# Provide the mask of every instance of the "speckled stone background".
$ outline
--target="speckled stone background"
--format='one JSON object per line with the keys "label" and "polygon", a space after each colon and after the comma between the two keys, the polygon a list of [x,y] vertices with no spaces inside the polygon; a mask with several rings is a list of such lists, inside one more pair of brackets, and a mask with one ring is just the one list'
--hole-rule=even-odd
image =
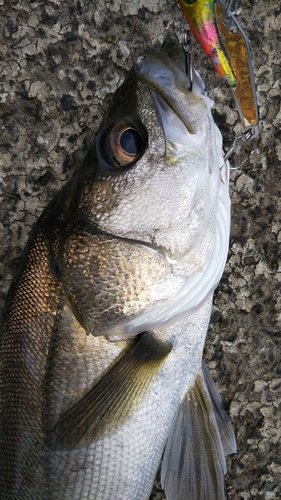
{"label": "speckled stone background", "polygon": [[[1,245],[0,249],[1,309],[20,255],[31,227],[48,202],[84,156],[102,117],[110,95],[123,80],[126,72],[148,46],[161,42],[168,31],[178,32],[182,17],[174,0],[0,0],[1,17],[0,44],[0,187],[1,212],[0,217]],[[232,225],[229,258],[223,278],[215,296],[213,314],[206,345],[206,361],[219,387],[237,434],[238,453],[229,459],[226,486],[227,500],[281,500],[281,433],[280,416],[281,404],[280,307],[281,177],[280,85],[281,79],[281,0],[243,0],[234,3],[237,9],[237,18],[250,39],[255,70],[262,131],[260,136],[230,158],[234,167],[246,160],[240,169],[231,172]],[[227,149],[241,129],[231,94],[195,45],[194,56],[208,87],[210,95],[216,102],[215,116],[224,136]],[[156,485],[150,499],[165,499],[160,487]]]}

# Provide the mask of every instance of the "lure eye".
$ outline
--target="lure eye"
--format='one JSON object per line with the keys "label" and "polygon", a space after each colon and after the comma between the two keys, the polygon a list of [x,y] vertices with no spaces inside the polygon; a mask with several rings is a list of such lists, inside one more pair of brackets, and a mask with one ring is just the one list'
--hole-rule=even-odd
{"label": "lure eye", "polygon": [[108,137],[108,146],[110,158],[114,165],[119,167],[126,166],[136,161],[141,157],[145,150],[146,142],[141,132],[126,122],[118,122],[111,130]]}

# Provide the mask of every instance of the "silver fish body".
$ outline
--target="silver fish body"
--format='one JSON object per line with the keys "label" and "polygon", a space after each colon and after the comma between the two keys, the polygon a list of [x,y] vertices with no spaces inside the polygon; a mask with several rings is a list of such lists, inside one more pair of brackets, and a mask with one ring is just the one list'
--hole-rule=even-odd
{"label": "silver fish body", "polygon": [[212,103],[206,96],[198,75],[192,93],[180,63],[179,47],[173,42],[167,42],[160,51],[152,51],[133,69],[115,97],[93,145],[80,168],[44,212],[33,230],[11,290],[0,338],[0,423],[1,439],[0,462],[0,498],[7,500],[148,500],[163,452],[162,481],[168,500],[223,500],[224,455],[235,450],[235,438],[214,385],[202,363],[202,353],[210,316],[213,291],[223,272],[228,248],[230,209],[228,189],[228,167],[223,160],[221,135],[210,113]]}

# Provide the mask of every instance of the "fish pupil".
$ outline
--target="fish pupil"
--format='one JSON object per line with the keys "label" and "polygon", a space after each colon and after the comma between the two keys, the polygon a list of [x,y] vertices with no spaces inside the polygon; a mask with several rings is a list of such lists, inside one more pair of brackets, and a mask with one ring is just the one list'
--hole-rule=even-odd
{"label": "fish pupil", "polygon": [[137,131],[133,129],[128,129],[124,131],[120,137],[120,144],[122,148],[126,153],[131,155],[135,155],[141,151],[143,146],[143,142],[141,137]]}

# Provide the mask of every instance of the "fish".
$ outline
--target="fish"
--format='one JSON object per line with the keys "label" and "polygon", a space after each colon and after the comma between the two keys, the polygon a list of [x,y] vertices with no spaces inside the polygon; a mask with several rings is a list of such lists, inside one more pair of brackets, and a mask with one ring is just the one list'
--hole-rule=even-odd
{"label": "fish", "polygon": [[211,110],[213,103],[207,95],[199,73],[195,72],[192,90],[184,68],[184,56],[178,42],[169,37],[158,50],[152,49],[135,65],[115,94],[94,141],[82,163],[42,213],[32,230],[9,293],[0,334],[0,498],[7,500],[148,500],[162,458],[161,482],[168,500],[223,500],[224,496],[225,455],[236,452],[234,432],[215,385],[202,359],[203,348],[210,319],[213,293],[222,275],[227,257],[230,227],[229,164],[224,160],[221,134],[212,117]]}

